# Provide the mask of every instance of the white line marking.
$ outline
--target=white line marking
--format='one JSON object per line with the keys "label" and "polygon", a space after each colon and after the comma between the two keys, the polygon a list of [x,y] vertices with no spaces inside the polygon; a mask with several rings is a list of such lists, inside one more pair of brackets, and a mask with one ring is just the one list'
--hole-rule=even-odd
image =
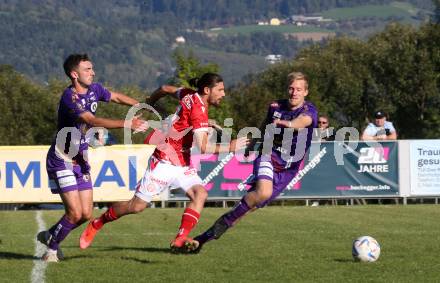
{"label": "white line marking", "polygon": [[[34,266],[32,270],[31,277],[31,282],[34,283],[44,283],[45,279],[45,272],[47,265],[48,264],[40,259],[42,257],[46,250],[46,246],[42,244],[37,240],[35,235],[35,255],[34,255],[37,259],[34,260]],[[42,212],[37,210],[36,215],[36,221],[38,225],[38,229],[37,233],[41,231],[46,230],[46,225],[42,217]]]}

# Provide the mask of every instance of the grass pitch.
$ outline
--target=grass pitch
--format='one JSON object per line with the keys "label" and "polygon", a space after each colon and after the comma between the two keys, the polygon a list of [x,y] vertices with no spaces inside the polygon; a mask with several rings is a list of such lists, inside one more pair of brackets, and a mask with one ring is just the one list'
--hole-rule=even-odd
{"label": "grass pitch", "polygon": [[[85,225],[74,231],[62,244],[66,260],[57,264],[49,264],[46,270],[46,282],[243,282],[440,282],[440,235],[439,205],[371,206],[337,207],[269,207],[249,215],[221,238],[206,245],[199,255],[178,255],[170,254],[168,247],[180,223],[182,209],[149,209],[138,215],[131,215],[105,226],[89,249],[83,251],[78,248],[78,238]],[[33,265],[35,247],[34,240],[37,228],[34,211],[0,212],[0,281],[11,282],[29,282]],[[375,237],[381,245],[382,250],[380,258],[376,263],[358,263],[353,261],[351,255],[352,240],[361,235],[369,235]],[[203,213],[200,222],[193,235],[209,227],[216,218],[227,210],[218,208],[207,208]],[[44,211],[43,216],[48,228],[62,215],[62,211]],[[97,210],[96,216],[102,212]]]}

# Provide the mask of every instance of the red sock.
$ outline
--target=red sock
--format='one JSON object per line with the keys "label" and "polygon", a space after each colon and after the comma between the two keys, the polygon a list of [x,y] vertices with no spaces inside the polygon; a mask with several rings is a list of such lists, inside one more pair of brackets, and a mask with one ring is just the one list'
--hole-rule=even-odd
{"label": "red sock", "polygon": [[92,224],[95,229],[101,229],[104,224],[108,222],[114,221],[114,220],[118,219],[114,210],[113,207],[110,207],[109,209],[98,218],[93,221]]}
{"label": "red sock", "polygon": [[180,237],[184,237],[188,236],[191,231],[195,226],[200,218],[200,214],[196,211],[190,208],[186,208],[182,216],[181,223],[178,234],[177,234],[176,238]]}

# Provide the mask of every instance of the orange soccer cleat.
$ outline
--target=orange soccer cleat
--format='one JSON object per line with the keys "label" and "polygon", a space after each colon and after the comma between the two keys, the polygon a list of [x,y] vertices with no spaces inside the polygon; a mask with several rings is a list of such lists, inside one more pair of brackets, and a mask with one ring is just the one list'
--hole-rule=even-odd
{"label": "orange soccer cleat", "polygon": [[81,249],[85,249],[89,247],[93,241],[93,240],[97,233],[100,229],[96,229],[93,224],[94,220],[90,221],[86,228],[83,232],[80,237],[80,247]]}

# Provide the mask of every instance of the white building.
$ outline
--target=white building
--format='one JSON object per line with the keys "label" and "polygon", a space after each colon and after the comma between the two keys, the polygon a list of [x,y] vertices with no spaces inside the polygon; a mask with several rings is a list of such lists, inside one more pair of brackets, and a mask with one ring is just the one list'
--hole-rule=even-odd
{"label": "white building", "polygon": [[270,54],[265,57],[265,61],[269,63],[269,64],[273,64],[281,62],[282,58],[282,55],[278,54]]}

